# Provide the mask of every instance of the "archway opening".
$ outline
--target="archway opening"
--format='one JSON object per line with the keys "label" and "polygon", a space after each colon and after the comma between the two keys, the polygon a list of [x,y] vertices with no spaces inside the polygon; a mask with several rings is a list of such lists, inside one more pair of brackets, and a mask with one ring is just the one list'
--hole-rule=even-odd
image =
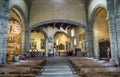
{"label": "archway opening", "polygon": [[[53,51],[54,49],[53,54],[56,56],[57,55],[61,56],[60,55],[64,55],[67,50],[70,49],[70,39],[68,35],[63,32],[56,32],[54,36],[53,42],[54,40],[54,46],[52,47],[54,47]],[[62,53],[63,53],[64,54],[62,54]]]}
{"label": "archway opening", "polygon": [[7,45],[7,54],[6,52],[7,57],[5,58],[7,58],[7,62],[11,62],[15,61],[14,57],[15,59],[15,56],[20,56],[24,50],[23,46],[24,48],[24,43],[25,37],[24,39],[25,32],[25,28],[23,26],[22,18],[20,13],[16,8],[12,8],[9,12],[9,17],[8,30]]}
{"label": "archway opening", "polygon": [[[85,29],[79,25],[75,25],[71,23],[64,22],[60,22],[60,21],[58,22],[51,22],[47,23],[49,22],[43,24],[39,26],[34,27],[30,30],[33,31],[37,31],[35,32],[39,31],[37,32],[41,31],[45,33],[45,36],[47,36],[46,40],[45,49],[46,47],[45,51],[45,55],[47,56],[51,54],[53,56],[58,56],[56,55],[61,56],[68,56],[66,55],[71,56],[76,55],[77,57],[77,54],[81,56],[86,56],[87,52],[85,51],[87,51],[86,46],[86,40],[85,35],[86,37]],[[72,53],[71,55],[67,52],[71,52]]]}
{"label": "archway opening", "polygon": [[31,31],[30,38],[30,53],[34,53],[29,55],[32,57],[39,56],[44,56],[45,55],[46,45],[46,38],[47,38],[44,33],[45,32],[43,32],[39,30],[38,30],[35,29]]}
{"label": "archway opening", "polygon": [[111,58],[110,43],[109,29],[108,25],[107,16],[107,12],[104,8],[100,7],[96,9],[94,16],[95,19],[94,20],[93,28],[94,36],[94,48],[95,56],[100,59],[104,59],[109,60]]}

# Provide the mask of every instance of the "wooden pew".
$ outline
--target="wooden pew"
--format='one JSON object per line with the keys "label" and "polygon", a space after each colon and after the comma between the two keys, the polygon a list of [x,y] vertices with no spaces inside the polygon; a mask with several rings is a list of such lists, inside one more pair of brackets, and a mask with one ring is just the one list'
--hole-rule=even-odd
{"label": "wooden pew", "polygon": [[80,73],[83,74],[98,74],[99,73],[100,74],[113,75],[119,76],[120,72],[120,68],[112,67],[83,67],[85,68],[81,68]]}
{"label": "wooden pew", "polygon": [[71,65],[74,70],[75,68],[76,73],[79,75],[81,76],[79,77],[83,76],[81,77],[119,77],[120,69],[120,68],[116,68],[112,66],[114,65],[107,65],[102,62],[95,60],[91,58],[88,58],[84,57],[86,58],[82,57],[76,57],[70,58],[71,57],[68,58]]}
{"label": "wooden pew", "polygon": [[90,74],[77,76],[78,77],[120,77],[120,76],[119,76],[108,74],[103,73],[105,74],[98,73],[94,73],[96,74]]}
{"label": "wooden pew", "polygon": [[118,77],[120,76],[114,75],[103,73],[96,73],[94,74],[87,74],[86,77]]}
{"label": "wooden pew", "polygon": [[0,74],[0,77],[18,77],[18,74]]}
{"label": "wooden pew", "polygon": [[24,68],[18,67],[14,68],[10,67],[4,67],[0,68],[1,69],[0,72],[1,73],[6,74],[13,73],[20,74],[25,72],[29,72],[30,70],[30,68]]}
{"label": "wooden pew", "polygon": [[0,76],[4,77],[8,77],[9,74],[10,76],[11,77],[18,77],[16,76],[21,77],[35,77],[35,76],[37,73],[43,71],[40,69],[43,69],[43,66],[40,66],[45,64],[44,60],[20,60],[22,61],[18,62],[2,65],[1,64],[0,69],[3,69],[1,70],[0,71]]}

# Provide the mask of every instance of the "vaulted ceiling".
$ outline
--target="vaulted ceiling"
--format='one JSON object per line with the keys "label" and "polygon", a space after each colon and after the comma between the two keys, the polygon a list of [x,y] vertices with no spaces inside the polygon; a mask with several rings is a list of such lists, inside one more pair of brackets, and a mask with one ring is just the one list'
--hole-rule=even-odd
{"label": "vaulted ceiling", "polygon": [[13,8],[12,8],[9,13],[9,20],[11,20],[15,21],[15,20],[22,24],[22,18],[20,13],[17,9]]}
{"label": "vaulted ceiling", "polygon": [[[40,22],[41,22],[49,20],[55,20],[60,19],[65,20],[69,20],[78,22],[84,25],[88,24],[86,22],[86,18],[88,17],[87,13],[88,11],[88,7],[89,3],[93,0],[24,0],[25,2],[28,6],[29,14],[30,26],[37,24]],[[56,24],[55,22],[54,24]]]}
{"label": "vaulted ceiling", "polygon": [[86,25],[86,18],[87,14],[86,13],[86,9],[84,8],[88,8],[84,6],[90,1],[86,0],[29,0],[32,1],[32,4],[30,8],[31,8],[30,11],[30,26],[32,26],[41,22],[52,20],[68,20],[80,23],[84,25]]}

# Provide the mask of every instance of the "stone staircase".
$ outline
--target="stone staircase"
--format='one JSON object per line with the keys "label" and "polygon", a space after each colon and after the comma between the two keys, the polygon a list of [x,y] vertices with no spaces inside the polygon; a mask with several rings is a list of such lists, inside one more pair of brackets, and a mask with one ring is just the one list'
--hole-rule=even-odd
{"label": "stone staircase", "polygon": [[73,73],[70,68],[67,60],[65,59],[67,58],[61,57],[48,57],[47,60],[47,62],[44,68],[44,70],[42,74],[35,77],[74,77]]}

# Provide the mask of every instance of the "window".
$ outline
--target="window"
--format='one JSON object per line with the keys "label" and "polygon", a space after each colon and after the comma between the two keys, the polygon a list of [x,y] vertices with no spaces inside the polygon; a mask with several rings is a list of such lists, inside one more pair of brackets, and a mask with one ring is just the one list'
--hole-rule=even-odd
{"label": "window", "polygon": [[72,38],[75,34],[74,29],[72,29],[71,32],[71,36]]}

